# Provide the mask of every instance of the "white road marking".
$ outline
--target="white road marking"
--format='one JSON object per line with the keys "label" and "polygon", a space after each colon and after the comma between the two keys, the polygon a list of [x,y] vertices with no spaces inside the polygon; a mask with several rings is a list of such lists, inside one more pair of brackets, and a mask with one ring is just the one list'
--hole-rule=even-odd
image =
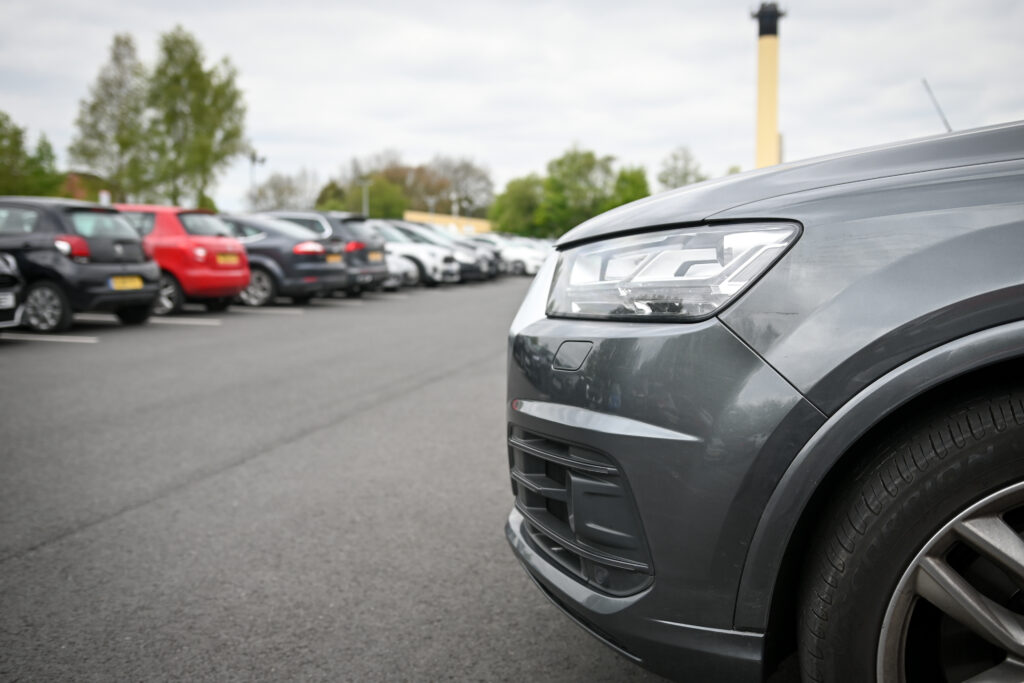
{"label": "white road marking", "polygon": [[116,324],[121,324],[114,314],[92,313],[80,313],[75,315],[74,318],[76,321],[89,322],[100,322]]}
{"label": "white road marking", "polygon": [[259,307],[233,306],[229,312],[234,313],[238,312],[243,313],[250,313],[272,315],[304,315],[303,309],[276,307]]}
{"label": "white road marking", "polygon": [[93,344],[99,342],[99,338],[90,336],[51,335],[9,332],[0,333],[0,339],[22,341],[38,341],[68,343],[82,343]]}
{"label": "white road marking", "polygon": [[219,319],[197,318],[189,318],[177,316],[160,317],[156,316],[150,318],[149,322],[155,324],[181,325],[186,326],[220,326],[223,322]]}

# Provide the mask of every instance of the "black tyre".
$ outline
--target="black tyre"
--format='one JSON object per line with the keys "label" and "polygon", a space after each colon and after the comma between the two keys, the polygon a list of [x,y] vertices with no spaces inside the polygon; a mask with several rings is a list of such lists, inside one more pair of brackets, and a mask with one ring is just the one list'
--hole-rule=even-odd
{"label": "black tyre", "polygon": [[159,293],[152,309],[153,315],[168,315],[180,311],[184,303],[184,295],[180,285],[174,276],[169,273],[162,272],[160,278],[160,286]]}
{"label": "black tyre", "polygon": [[268,271],[260,267],[252,267],[250,281],[246,289],[240,293],[238,298],[244,305],[256,307],[263,306],[273,302],[277,294],[277,284],[272,274]]}
{"label": "black tyre", "polygon": [[807,681],[907,683],[974,680],[1024,680],[1024,514],[1024,391],[1015,389],[974,396],[907,423],[904,431],[879,443],[867,465],[859,470],[823,518],[802,585],[799,634],[801,669]]}
{"label": "black tyre", "polygon": [[303,306],[308,305],[312,299],[312,295],[307,294],[303,295],[294,296],[290,297],[291,301],[294,305]]}
{"label": "black tyre", "polygon": [[153,304],[145,304],[141,305],[123,307],[115,311],[115,313],[122,323],[126,325],[140,325],[148,322],[153,312]]}
{"label": "black tyre", "polygon": [[358,286],[354,286],[346,290],[346,296],[349,298],[359,298],[363,296],[364,290]]}
{"label": "black tyre", "polygon": [[54,333],[64,331],[71,326],[73,313],[68,298],[61,287],[55,283],[46,280],[36,282],[29,286],[26,294],[23,315],[23,325],[34,332],[43,333]]}
{"label": "black tyre", "polygon": [[522,275],[526,274],[526,267],[524,262],[520,261],[514,261],[511,265],[511,270],[512,274],[517,275]]}
{"label": "black tyre", "polygon": [[230,297],[219,298],[206,300],[204,303],[206,310],[210,312],[222,312],[228,310],[232,302]]}

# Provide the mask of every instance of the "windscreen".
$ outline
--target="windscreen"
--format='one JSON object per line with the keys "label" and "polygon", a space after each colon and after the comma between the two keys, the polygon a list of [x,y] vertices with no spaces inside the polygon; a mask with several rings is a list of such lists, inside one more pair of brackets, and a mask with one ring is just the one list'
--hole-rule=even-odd
{"label": "windscreen", "polygon": [[179,218],[186,231],[191,235],[212,236],[230,236],[231,232],[228,226],[215,215],[203,213],[180,213]]}
{"label": "windscreen", "polygon": [[353,239],[363,241],[370,240],[376,237],[374,230],[367,226],[364,219],[340,220],[342,219],[330,218],[331,222],[340,234],[349,239]]}
{"label": "windscreen", "polygon": [[85,210],[74,210],[70,212],[70,219],[76,233],[87,238],[94,238],[98,237],[123,239],[128,238],[138,239],[139,235],[124,217],[118,212],[87,209]]}
{"label": "windscreen", "polygon": [[294,223],[289,220],[260,217],[239,217],[235,219],[256,229],[303,241],[312,240],[318,240],[322,238],[322,234],[300,224]]}
{"label": "windscreen", "polygon": [[367,224],[374,229],[388,242],[409,243],[413,242],[409,237],[389,223],[382,221],[368,221]]}

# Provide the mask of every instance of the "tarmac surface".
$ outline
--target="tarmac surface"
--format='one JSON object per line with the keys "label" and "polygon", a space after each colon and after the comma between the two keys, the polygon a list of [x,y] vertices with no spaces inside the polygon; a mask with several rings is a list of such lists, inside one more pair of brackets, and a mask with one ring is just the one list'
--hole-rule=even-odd
{"label": "tarmac surface", "polygon": [[507,547],[502,526],[512,503],[504,442],[504,386],[507,328],[530,281],[511,277],[496,282],[319,301],[303,308],[281,307],[210,314],[200,308],[138,328],[121,327],[111,315],[86,315],[57,342],[7,330],[0,340],[0,680],[382,681],[409,680],[653,681],[657,679],[605,648],[550,605],[528,579]]}

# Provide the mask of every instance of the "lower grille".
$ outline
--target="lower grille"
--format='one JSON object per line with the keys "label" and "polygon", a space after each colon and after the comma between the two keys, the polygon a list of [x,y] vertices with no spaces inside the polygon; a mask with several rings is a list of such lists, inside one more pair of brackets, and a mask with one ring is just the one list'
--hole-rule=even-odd
{"label": "lower grille", "polygon": [[509,435],[509,454],[512,484],[517,508],[524,517],[526,536],[537,551],[570,576],[603,592],[615,595],[627,595],[643,589],[652,581],[653,570],[638,515],[622,474],[611,459],[604,454],[512,426]]}

